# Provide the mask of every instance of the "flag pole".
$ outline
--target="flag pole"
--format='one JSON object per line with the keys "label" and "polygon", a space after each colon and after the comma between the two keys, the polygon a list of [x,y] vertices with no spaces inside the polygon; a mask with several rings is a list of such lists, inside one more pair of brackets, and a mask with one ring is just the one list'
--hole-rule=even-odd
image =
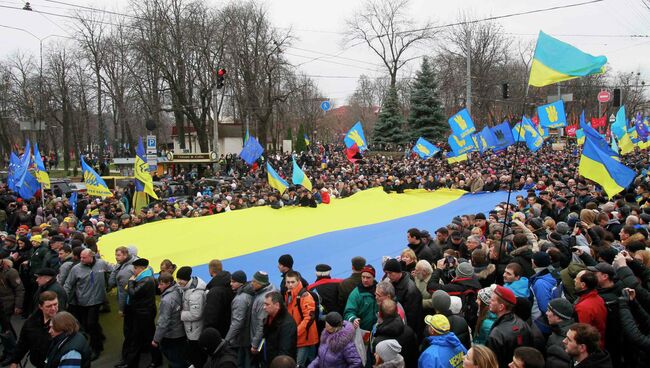
{"label": "flag pole", "polygon": [[[521,135],[521,124],[517,131],[517,135],[514,152],[514,159],[512,163],[511,175],[511,179],[509,185],[507,198],[506,213],[505,213],[502,231],[501,240],[499,246],[497,263],[501,260],[502,251],[505,241],[506,227],[508,223],[508,219],[509,213],[511,196],[514,184],[514,175],[517,164],[517,160],[519,147],[521,142],[519,142]],[[528,83],[526,87],[522,105],[522,117],[525,112],[527,99],[530,85]]]}

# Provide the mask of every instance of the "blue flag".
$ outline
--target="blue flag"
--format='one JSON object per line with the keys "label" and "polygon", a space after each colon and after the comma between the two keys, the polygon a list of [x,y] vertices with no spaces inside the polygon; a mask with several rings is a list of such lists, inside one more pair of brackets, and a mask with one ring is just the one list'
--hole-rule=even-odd
{"label": "blue flag", "polygon": [[522,129],[525,133],[524,135],[527,147],[533,152],[535,152],[543,147],[544,140],[532,122],[524,115],[521,125]]}
{"label": "blue flag", "polygon": [[502,150],[515,143],[509,123],[506,121],[490,129],[496,139],[495,150]]}
{"label": "blue flag", "polygon": [[239,155],[248,165],[252,165],[262,154],[265,151],[256,138],[251,136],[247,141]]}
{"label": "blue flag", "polygon": [[344,139],[344,143],[348,149],[356,143],[358,148],[362,152],[367,150],[367,141],[366,141],[361,122],[359,121],[349,130]]}
{"label": "blue flag", "polygon": [[635,120],[635,126],[638,137],[641,141],[646,142],[648,139],[648,129],[644,122],[639,113],[636,119]]}
{"label": "blue flag", "polygon": [[16,180],[15,184],[16,188],[20,188],[22,185],[28,171],[31,161],[31,147],[30,142],[31,141],[27,140],[25,150],[23,154],[20,158],[18,167],[16,168],[15,175]]}
{"label": "blue flag", "polygon": [[420,137],[413,148],[413,152],[414,152],[424,159],[431,157],[441,150],[440,149],[422,137]]}
{"label": "blue flag", "polygon": [[611,130],[614,135],[620,140],[627,132],[627,126],[626,111],[624,106],[621,106],[617,112],[615,122],[611,126]]}
{"label": "blue flag", "polygon": [[465,153],[470,152],[475,149],[474,143],[472,138],[473,137],[469,136],[463,139],[457,136],[452,133],[448,138],[448,142],[453,152],[457,155],[461,155]]}
{"label": "blue flag", "polygon": [[[611,157],[615,159],[620,161],[618,153],[613,150],[600,133],[599,133],[587,123],[584,117],[584,111],[583,111],[580,118],[580,125],[582,132],[582,136],[590,139],[601,151],[607,153]],[[582,137],[580,138],[582,141]]]}
{"label": "blue flag", "polygon": [[481,131],[478,138],[479,144],[479,148],[482,153],[489,149],[494,149],[497,145],[497,139],[493,131],[489,127],[485,126]]}
{"label": "blue flag", "polygon": [[559,100],[557,101],[546,105],[540,106],[537,109],[540,125],[547,128],[558,128],[566,126],[566,117],[564,107],[564,100]]}
{"label": "blue flag", "polygon": [[10,161],[8,169],[8,185],[9,189],[13,191],[17,191],[16,184],[16,171],[19,165],[20,165],[20,161],[17,155],[12,151],[10,154]]}
{"label": "blue flag", "polygon": [[70,196],[69,198],[69,202],[72,208],[72,210],[76,217],[77,210],[77,206],[78,194],[76,191],[73,191]]}
{"label": "blue flag", "polygon": [[465,139],[471,134],[476,132],[474,124],[467,110],[468,109],[463,109],[448,119],[451,128],[453,133],[460,139]]}
{"label": "blue flag", "polygon": [[525,132],[523,128],[523,123],[519,121],[512,129],[512,135],[514,139],[515,142],[524,142],[525,140]]}
{"label": "blue flag", "polygon": [[23,177],[22,185],[18,189],[18,193],[23,199],[28,200],[34,197],[36,193],[40,188],[40,184],[34,176],[28,171],[27,171]]}

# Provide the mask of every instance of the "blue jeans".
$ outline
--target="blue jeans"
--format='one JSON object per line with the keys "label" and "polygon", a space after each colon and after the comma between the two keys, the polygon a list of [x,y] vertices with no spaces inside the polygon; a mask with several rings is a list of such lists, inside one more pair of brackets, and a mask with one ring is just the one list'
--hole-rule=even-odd
{"label": "blue jeans", "polygon": [[187,342],[185,337],[181,337],[179,338],[170,339],[168,338],[163,338],[159,345],[161,351],[169,363],[169,368],[187,368],[188,364],[185,359],[186,349],[186,344]]}
{"label": "blue jeans", "polygon": [[296,362],[299,366],[304,367],[302,366],[306,367],[311,361],[315,359],[316,353],[316,347],[317,346],[314,345],[310,346],[297,348],[297,357]]}

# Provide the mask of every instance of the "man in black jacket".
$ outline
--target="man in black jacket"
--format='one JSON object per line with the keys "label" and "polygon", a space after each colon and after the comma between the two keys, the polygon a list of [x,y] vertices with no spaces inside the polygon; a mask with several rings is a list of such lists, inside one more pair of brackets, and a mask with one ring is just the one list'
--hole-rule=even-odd
{"label": "man in black jacket", "polygon": [[46,291],[52,291],[56,293],[59,304],[59,310],[66,310],[67,306],[67,295],[62,286],[58,283],[56,278],[57,272],[53,268],[45,267],[35,272],[36,281],[38,288],[34,296],[34,306],[39,306],[39,298],[40,294]]}
{"label": "man in black jacket", "polygon": [[271,361],[276,357],[282,355],[286,355],[295,359],[297,354],[297,327],[293,318],[288,313],[285,305],[283,295],[276,291],[266,293],[264,304],[264,309],[268,315],[264,322],[263,334],[266,347],[259,349],[263,352],[262,360],[267,368]]}
{"label": "man in black jacket", "polygon": [[600,336],[599,331],[592,325],[581,323],[576,323],[569,328],[567,335],[563,342],[565,346],[565,351],[570,355],[573,360],[571,366],[578,368],[609,368],[613,367],[608,352],[599,350]]}
{"label": "man in black jacket", "polygon": [[512,312],[513,307],[517,304],[517,299],[512,291],[502,286],[498,285],[494,291],[490,301],[489,310],[497,315],[497,319],[494,323],[487,340],[486,346],[490,348],[495,354],[501,368],[506,368],[511,360],[515,349],[519,346],[533,346],[533,338],[529,325]]}
{"label": "man in black jacket", "polygon": [[206,286],[207,292],[205,306],[203,314],[204,328],[212,327],[218,330],[222,336],[226,336],[231,322],[232,302],[234,295],[230,284],[231,280],[231,274],[227,271],[219,271],[215,273],[210,269],[210,274],[213,278]]}
{"label": "man in black jacket", "polygon": [[143,258],[139,258],[132,263],[134,271],[134,275],[129,280],[127,286],[127,297],[124,312],[125,338],[123,355],[124,359],[124,364],[119,364],[117,368],[137,368],[139,364],[140,353],[149,350],[150,343],[153,339],[155,328],[155,324],[156,306],[155,302],[156,290],[156,283],[153,277],[153,271],[148,267],[149,261]]}
{"label": "man in black jacket", "polygon": [[432,264],[436,261],[436,257],[432,249],[424,244],[421,231],[416,228],[412,228],[407,231],[407,235],[408,247],[414,251],[418,260],[425,260]]}
{"label": "man in black jacket", "polygon": [[384,265],[384,271],[395,289],[396,301],[402,305],[405,311],[407,324],[412,328],[420,338],[424,330],[423,322],[424,318],[422,300],[422,295],[408,273],[402,271],[400,262],[395,259],[388,259]]}
{"label": "man in black jacket", "polygon": [[340,309],[344,310],[349,296],[352,291],[361,283],[361,277],[362,271],[366,263],[366,259],[359,256],[357,256],[352,258],[351,262],[352,266],[352,273],[349,277],[345,279],[339,284],[338,297],[338,304]]}
{"label": "man in black jacket", "polygon": [[26,354],[29,353],[30,362],[37,368],[41,368],[45,366],[45,361],[50,343],[51,337],[49,333],[50,321],[55,314],[58,313],[58,305],[57,294],[51,291],[47,291],[39,295],[38,308],[25,322],[21,330],[17,345],[11,357],[11,364],[10,368],[17,368]]}

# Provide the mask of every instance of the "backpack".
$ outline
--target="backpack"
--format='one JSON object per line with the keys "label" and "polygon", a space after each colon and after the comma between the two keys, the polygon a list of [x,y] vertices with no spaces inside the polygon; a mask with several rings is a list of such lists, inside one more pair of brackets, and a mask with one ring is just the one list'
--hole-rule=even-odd
{"label": "backpack", "polygon": [[301,316],[304,320],[305,317],[302,310],[301,303],[301,297],[306,293],[311,295],[315,303],[315,308],[311,315],[311,319],[308,323],[306,327],[306,332],[308,337],[310,327],[315,321],[320,320],[324,320],[325,315],[324,314],[322,308],[320,295],[318,293],[316,289],[309,290],[303,287],[299,292],[296,298],[296,305]]}
{"label": "backpack", "polygon": [[462,302],[462,306],[459,315],[463,317],[467,322],[469,326],[475,326],[478,315],[477,290],[469,288],[464,291],[460,292],[449,292],[448,294],[451,296],[456,296],[460,298]]}

